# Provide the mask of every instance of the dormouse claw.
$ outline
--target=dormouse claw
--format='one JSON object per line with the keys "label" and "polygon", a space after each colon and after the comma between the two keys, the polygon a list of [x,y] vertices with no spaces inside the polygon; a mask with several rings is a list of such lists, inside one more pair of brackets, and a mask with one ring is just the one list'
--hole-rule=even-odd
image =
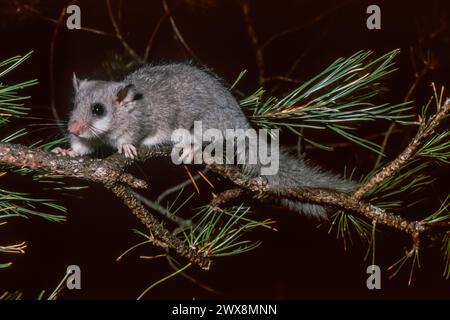
{"label": "dormouse claw", "polygon": [[118,146],[118,152],[119,154],[123,154],[125,157],[133,159],[138,156],[137,150],[135,146],[131,144],[123,144]]}

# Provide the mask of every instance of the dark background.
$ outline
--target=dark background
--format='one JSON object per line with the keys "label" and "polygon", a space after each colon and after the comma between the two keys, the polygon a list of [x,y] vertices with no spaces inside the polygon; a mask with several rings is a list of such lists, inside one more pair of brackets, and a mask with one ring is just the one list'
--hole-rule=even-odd
{"label": "dark background", "polygon": [[[386,81],[388,90],[379,100],[400,103],[414,80],[414,70],[411,62],[410,47],[415,48],[416,52],[431,52],[438,64],[421,82],[412,96],[418,106],[426,102],[431,94],[430,81],[449,87],[449,64],[448,1],[250,1],[250,12],[258,37],[262,41],[277,33],[294,28],[301,28],[274,41],[265,51],[267,76],[283,75],[298,57],[303,56],[292,78],[304,80],[319,72],[339,56],[347,56],[361,49],[372,49],[378,54],[400,47],[403,51],[397,60],[399,70]],[[404,269],[396,278],[389,280],[387,267],[397,260],[409,246],[409,239],[384,228],[377,242],[377,262],[382,268],[382,290],[370,291],[366,288],[366,268],[369,263],[364,261],[365,247],[359,244],[346,251],[334,235],[327,235],[328,225],[317,229],[317,222],[308,220],[298,215],[262,206],[255,206],[259,215],[277,220],[278,232],[260,231],[249,236],[263,241],[257,250],[240,256],[216,259],[211,271],[190,270],[191,275],[231,298],[296,299],[333,298],[450,298],[448,282],[442,278],[443,260],[437,247],[426,247],[421,256],[422,267],[415,275],[413,285],[407,286],[408,268]],[[0,272],[0,290],[21,290],[26,298],[34,300],[42,289],[52,290],[62,277],[67,265],[78,264],[82,271],[82,291],[64,290],[61,297],[65,299],[133,299],[150,284],[173,271],[164,260],[140,260],[139,255],[160,254],[159,250],[149,246],[136,250],[119,262],[115,258],[141,239],[132,233],[133,228],[144,229],[121,203],[100,186],[92,185],[88,190],[61,197],[61,202],[68,207],[68,222],[59,225],[37,219],[12,221],[2,229],[1,243],[27,240],[28,247],[25,255],[12,257],[14,266]],[[155,62],[192,59],[213,69],[231,84],[242,69],[249,71],[237,88],[247,95],[258,87],[254,50],[248,36],[239,1],[204,1],[168,1],[177,25],[198,59],[192,58],[174,37],[169,22],[165,21],[155,39],[148,61]],[[43,17],[56,19],[68,1],[0,1],[0,59],[34,50],[32,58],[8,77],[10,83],[37,78],[40,84],[24,91],[32,96],[27,104],[33,108],[32,115],[50,118],[49,49],[55,24]],[[61,117],[66,118],[71,106],[71,78],[74,70],[80,78],[107,78],[113,56],[127,57],[116,38],[79,31],[69,31],[63,26],[57,36],[55,44],[55,104]],[[160,1],[123,1],[123,15],[121,27],[126,38],[139,54],[144,52],[148,38],[164,11]],[[376,156],[359,147],[348,146],[331,153],[314,150],[308,151],[308,157],[328,168],[342,173],[344,165],[357,168],[357,174],[363,174],[372,168]],[[141,176],[146,176],[151,186],[148,196],[154,197],[168,187],[187,178],[182,170],[163,159],[151,161],[135,171]],[[161,299],[221,298],[202,289],[185,279],[178,277],[154,288],[146,298]],[[113,32],[104,1],[80,0],[82,26]],[[448,173],[446,168],[436,168],[436,173],[442,179],[429,190],[430,204],[422,209],[432,211],[439,195],[448,193]],[[38,183],[31,183],[27,177],[14,176],[5,188],[47,195]],[[366,7],[371,4],[380,4],[382,12],[382,30],[366,29]],[[387,152],[392,156],[399,152],[411,136],[409,131],[395,137]],[[293,84],[271,80],[265,86],[279,95],[293,88]],[[365,123],[361,132],[384,132],[388,123]],[[27,138],[24,143],[58,134],[58,130],[41,130]],[[208,185],[200,183],[202,190],[198,203],[210,196]],[[25,5],[33,7],[40,12],[29,11]],[[286,142],[291,143],[293,138],[286,135]],[[116,10],[119,1],[113,1]],[[425,212],[407,212],[412,215]],[[418,59],[417,68],[422,68]]]}

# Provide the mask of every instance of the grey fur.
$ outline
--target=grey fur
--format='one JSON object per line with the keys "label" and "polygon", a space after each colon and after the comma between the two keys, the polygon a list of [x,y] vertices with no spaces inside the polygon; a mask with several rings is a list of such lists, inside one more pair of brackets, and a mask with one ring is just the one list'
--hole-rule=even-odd
{"label": "grey fur", "polygon": [[[75,97],[75,106],[70,119],[91,125],[95,132],[89,131],[82,137],[71,135],[71,147],[76,154],[82,155],[94,151],[98,143],[102,142],[119,149],[120,145],[147,146],[171,142],[172,131],[181,128],[191,130],[195,121],[202,121],[204,130],[211,128],[222,130],[229,129],[247,129],[251,127],[237,101],[217,77],[208,72],[186,63],[179,63],[143,67],[125,77],[122,82],[112,82],[79,80],[74,77]],[[298,159],[283,151],[280,155],[280,167],[277,176],[266,176],[270,184],[280,190],[287,188],[322,188],[346,192],[352,191],[356,186],[353,182],[344,180],[333,174],[322,170],[316,166],[308,164],[304,159]],[[281,202],[293,210],[317,217],[326,217],[326,209],[318,205],[306,203],[301,203],[283,199]],[[92,116],[91,106],[96,103],[102,103],[106,108],[106,115],[99,119]],[[250,175],[256,175],[257,166],[246,166],[244,171]]]}

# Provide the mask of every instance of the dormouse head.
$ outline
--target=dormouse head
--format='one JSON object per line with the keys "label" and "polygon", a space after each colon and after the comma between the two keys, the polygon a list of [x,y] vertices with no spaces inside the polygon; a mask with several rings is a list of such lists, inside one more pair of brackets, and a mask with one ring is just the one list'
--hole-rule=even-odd
{"label": "dormouse head", "polygon": [[70,133],[84,139],[100,138],[111,130],[117,114],[129,111],[133,109],[135,103],[141,96],[136,92],[136,88],[132,84],[121,82],[95,81],[89,80],[79,80],[74,73],[73,78],[73,82],[75,93],[74,106],[69,120],[68,129]]}

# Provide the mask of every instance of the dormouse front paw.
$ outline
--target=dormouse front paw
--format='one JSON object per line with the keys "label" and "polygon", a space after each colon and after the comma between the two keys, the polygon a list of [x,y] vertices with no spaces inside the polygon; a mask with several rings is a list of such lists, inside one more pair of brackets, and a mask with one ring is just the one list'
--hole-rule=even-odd
{"label": "dormouse front paw", "polygon": [[52,148],[51,152],[56,154],[59,155],[67,156],[71,157],[75,157],[80,156],[80,154],[76,152],[72,149],[71,148],[67,149],[59,148],[61,147],[57,147],[53,149]]}
{"label": "dormouse front paw", "polygon": [[135,146],[131,144],[122,144],[117,147],[119,155],[120,154],[123,154],[125,157],[133,159],[138,156],[137,150]]}

